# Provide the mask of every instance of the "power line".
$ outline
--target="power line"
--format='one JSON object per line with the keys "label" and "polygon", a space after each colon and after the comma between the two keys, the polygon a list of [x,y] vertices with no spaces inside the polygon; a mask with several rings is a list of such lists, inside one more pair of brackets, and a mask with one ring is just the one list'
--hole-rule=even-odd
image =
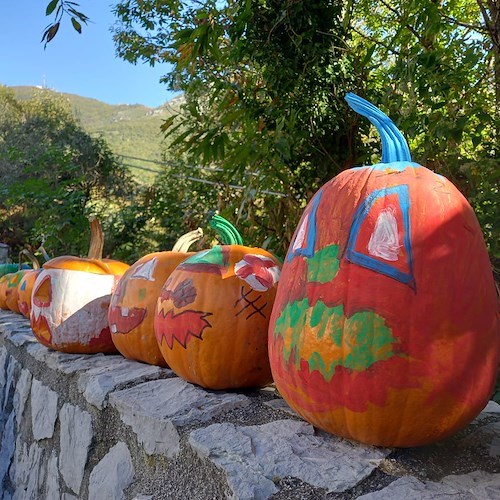
{"label": "power line", "polygon": [[[223,187],[227,187],[231,189],[243,191],[247,189],[246,187],[233,184],[227,184],[221,181],[213,181],[206,179],[201,179],[196,177],[179,174],[171,174],[171,177],[188,180],[195,182]],[[141,166],[133,165],[129,163],[122,163],[123,166],[159,174],[160,170],[157,170]],[[264,194],[281,197],[288,197],[285,193],[269,190],[259,190],[259,193]],[[161,165],[168,166],[166,162],[161,162],[122,155],[119,155],[123,158],[134,159],[134,160],[145,161]],[[200,169],[216,171],[223,171],[223,169],[219,168],[198,167]],[[186,166],[188,168],[193,169],[197,167]]]}

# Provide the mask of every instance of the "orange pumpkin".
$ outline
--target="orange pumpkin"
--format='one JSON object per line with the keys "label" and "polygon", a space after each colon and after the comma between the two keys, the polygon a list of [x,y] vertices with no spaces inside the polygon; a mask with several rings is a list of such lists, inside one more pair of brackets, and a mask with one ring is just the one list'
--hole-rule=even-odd
{"label": "orange pumpkin", "polygon": [[38,260],[32,253],[26,250],[22,250],[21,254],[27,256],[32,263],[32,269],[24,270],[22,277],[17,288],[17,301],[19,312],[29,319],[31,308],[31,297],[34,284],[38,275],[40,274],[41,270]]}
{"label": "orange pumpkin", "polygon": [[199,229],[183,235],[176,243],[171,251],[157,252],[145,255],[136,262],[125,272],[112,296],[108,314],[108,319],[114,344],[118,350],[124,357],[154,365],[163,366],[167,365],[159,349],[154,333],[153,320],[158,296],[163,285],[174,269],[191,254],[187,252],[190,245],[201,238],[203,231]]}
{"label": "orange pumpkin", "polygon": [[2,275],[0,278],[0,309],[7,310],[8,310],[6,299],[7,283],[12,273],[7,273],[9,274]]}
{"label": "orange pumpkin", "polygon": [[445,178],[412,161],[406,140],[388,117],[365,100],[349,93],[347,100],[352,107],[376,126],[382,137],[382,163],[346,170],[323,186],[307,206],[294,236],[284,264],[269,330],[269,355],[276,386],[290,406],[315,426],[340,436],[375,445],[406,447],[424,445],[445,438],[467,425],[483,409],[492,393],[498,371],[500,348],[498,305],[492,272],[481,229],[472,209],[460,192]]}
{"label": "orange pumpkin", "polygon": [[[26,273],[31,272],[35,269],[39,269],[40,265],[37,259],[29,250],[23,249],[19,254],[19,263],[17,271],[8,275],[8,278],[5,291],[5,302],[6,308],[16,313],[20,312],[18,301],[19,297],[19,289],[22,280]],[[28,267],[30,264],[23,264],[23,259],[29,260],[33,268]]]}
{"label": "orange pumpkin", "polygon": [[[237,243],[239,238],[233,240],[234,244],[219,246],[195,254],[184,261],[175,269],[165,283],[158,300],[154,323],[155,334],[161,351],[167,363],[176,374],[188,381],[209,389],[223,389],[258,386],[264,386],[272,381],[267,350],[267,330],[281,265],[271,253],[259,248],[250,248]],[[222,222],[223,228],[228,235],[235,229]],[[221,225],[221,220],[215,215],[210,225]]]}
{"label": "orange pumpkin", "polygon": [[128,264],[114,260],[102,259],[103,237],[101,226],[97,219],[91,219],[91,240],[89,253],[87,259],[73,256],[63,256],[52,259],[45,263],[34,284],[32,296],[32,307],[30,318],[32,329],[37,339],[46,346],[59,351],[71,353],[85,353],[89,354],[101,352],[106,353],[117,352],[112,341],[107,319],[107,313],[112,293],[120,277],[129,268]]}

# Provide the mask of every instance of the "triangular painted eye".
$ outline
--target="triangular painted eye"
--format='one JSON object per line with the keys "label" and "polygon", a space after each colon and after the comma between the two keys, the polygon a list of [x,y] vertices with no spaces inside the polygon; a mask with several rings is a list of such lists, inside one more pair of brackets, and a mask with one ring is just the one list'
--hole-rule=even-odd
{"label": "triangular painted eye", "polygon": [[145,262],[138,265],[134,273],[130,277],[129,279],[144,279],[150,281],[155,281],[153,274],[158,260],[155,256],[150,260]]}
{"label": "triangular painted eye", "polygon": [[347,260],[353,263],[393,278],[415,289],[415,283],[413,273],[413,263],[409,213],[410,205],[407,185],[399,185],[372,191],[358,208],[354,216],[350,231],[346,254]]}
{"label": "triangular painted eye", "polygon": [[377,218],[374,229],[367,246],[369,254],[383,259],[387,261],[397,261],[399,257],[399,251],[401,247],[399,240],[398,227],[398,223],[395,214],[395,207],[390,206],[381,210]]}

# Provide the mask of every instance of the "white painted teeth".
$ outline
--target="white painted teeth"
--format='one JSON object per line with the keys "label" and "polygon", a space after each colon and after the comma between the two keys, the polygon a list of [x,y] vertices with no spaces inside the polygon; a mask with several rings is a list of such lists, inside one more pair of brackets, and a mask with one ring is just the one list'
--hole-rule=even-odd
{"label": "white painted teeth", "polygon": [[110,327],[111,333],[117,333],[117,328],[116,324],[111,324]]}
{"label": "white painted teeth", "polygon": [[122,307],[121,309],[121,313],[123,317],[128,317],[129,315],[129,308],[127,307]]}

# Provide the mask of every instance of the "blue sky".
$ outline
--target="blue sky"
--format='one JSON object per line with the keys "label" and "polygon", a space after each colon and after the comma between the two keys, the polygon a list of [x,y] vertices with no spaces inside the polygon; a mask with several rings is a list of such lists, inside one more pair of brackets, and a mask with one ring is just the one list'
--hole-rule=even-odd
{"label": "blue sky", "polygon": [[148,65],[141,63],[134,65],[120,59],[116,56],[110,28],[115,21],[111,9],[112,3],[105,0],[77,0],[80,6],[79,10],[86,14],[93,22],[83,26],[82,35],[78,34],[71,26],[70,19],[66,18],[57,35],[46,47],[40,42],[43,32],[53,17],[45,17],[45,11],[48,0],[21,0],[17,2],[2,2],[0,17],[0,84],[9,86],[22,85],[42,85],[60,92],[70,93],[97,99],[110,104],[142,104],[155,108],[173,97],[164,84],[159,84],[159,79],[168,69],[165,65],[152,68]]}

